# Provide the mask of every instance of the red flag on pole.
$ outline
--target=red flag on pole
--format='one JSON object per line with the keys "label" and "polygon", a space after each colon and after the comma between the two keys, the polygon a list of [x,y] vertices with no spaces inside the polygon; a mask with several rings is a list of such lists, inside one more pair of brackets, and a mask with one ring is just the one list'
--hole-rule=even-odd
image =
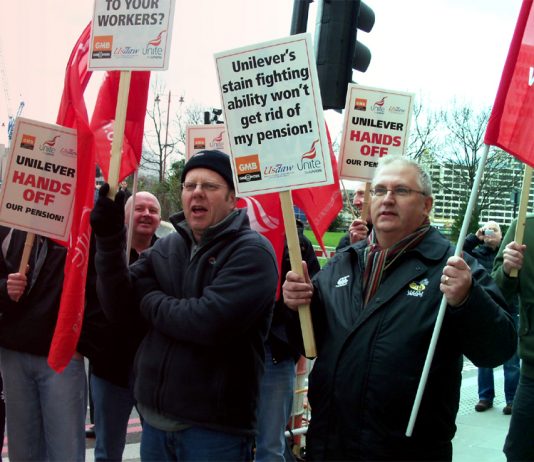
{"label": "red flag on pole", "polygon": [[497,94],[485,135],[484,142],[489,145],[495,145],[513,155],[523,162],[534,167],[534,138],[532,134],[534,130],[534,71],[534,11],[532,7],[533,0],[523,0],[520,12]]}
{"label": "red flag on pole", "polygon": [[67,366],[75,351],[82,325],[84,305],[90,231],[89,214],[93,204],[95,179],[94,142],[90,128],[83,94],[91,75],[87,68],[91,24],[89,24],[81,35],[72,52],[67,66],[63,93],[57,119],[57,124],[77,129],[77,179],[72,224],[64,273],[65,275],[57,322],[49,353],[48,364],[59,373]]}
{"label": "red flag on pole", "polygon": [[[146,111],[150,78],[150,72],[135,71],[131,73],[131,78],[124,134],[119,180],[123,179],[135,171],[140,163]],[[104,177],[108,178],[111,147],[117,102],[120,77],[120,72],[114,71],[107,73],[98,95],[91,122],[91,128],[94,132],[96,151],[96,161],[103,173]]]}
{"label": "red flag on pole", "polygon": [[285,233],[280,200],[278,193],[269,193],[255,196],[238,198],[237,208],[247,208],[247,214],[249,218],[251,228],[258,232],[269,240],[275,252],[278,264],[280,270],[284,249],[285,237]]}
{"label": "red flag on pole", "polygon": [[[91,228],[89,218],[94,199],[96,157],[100,160],[100,166],[106,174],[108,169],[120,73],[116,71],[108,74],[100,89],[91,123],[89,124],[83,93],[91,76],[91,72],[87,70],[87,66],[91,28],[90,23],[80,37],[73,50],[67,66],[64,89],[57,120],[57,124],[77,129],[77,181],[74,205],[73,219],[65,268],[65,276],[58,317],[48,359],[49,366],[60,373],[67,365],[75,352],[82,324],[85,296],[85,288]],[[133,72],[128,103],[121,168],[121,179],[133,172],[137,167],[140,161],[150,72]]]}

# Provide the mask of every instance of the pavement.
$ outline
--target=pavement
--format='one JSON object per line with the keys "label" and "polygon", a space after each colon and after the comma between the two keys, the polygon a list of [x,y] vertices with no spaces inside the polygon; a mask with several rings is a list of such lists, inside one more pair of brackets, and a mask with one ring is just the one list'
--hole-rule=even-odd
{"label": "pavement", "polygon": [[[505,406],[504,391],[504,380],[502,367],[496,368],[494,372],[495,388],[497,395],[494,401],[494,407],[480,414],[473,409],[478,400],[477,369],[470,362],[466,361],[462,375],[462,381],[460,406],[456,421],[457,427],[457,432],[453,442],[453,462],[505,462],[506,459],[502,451],[503,446],[510,422],[510,417],[503,414],[501,409]],[[131,417],[127,437],[127,444],[123,456],[123,462],[135,462],[140,461],[140,434],[141,428],[138,416],[134,412]],[[94,462],[94,439],[86,439],[86,462]],[[8,461],[6,448],[4,445],[3,461]]]}
{"label": "pavement", "polygon": [[467,361],[462,374],[462,381],[460,407],[456,420],[457,430],[453,443],[453,462],[505,462],[506,458],[502,450],[508,430],[511,417],[503,414],[501,409],[505,406],[504,391],[504,380],[502,367],[496,368],[494,372],[494,377],[496,396],[493,408],[481,413],[475,411],[474,407],[478,400],[477,369]]}

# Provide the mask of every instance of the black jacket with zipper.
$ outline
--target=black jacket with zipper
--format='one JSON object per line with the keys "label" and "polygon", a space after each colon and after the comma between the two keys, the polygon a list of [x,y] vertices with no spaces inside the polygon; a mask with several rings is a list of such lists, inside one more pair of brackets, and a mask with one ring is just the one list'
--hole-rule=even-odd
{"label": "black jacket with zipper", "polygon": [[362,286],[364,242],[350,246],[335,255],[313,280],[315,290],[311,306],[318,353],[309,381],[309,395],[312,417],[307,437],[307,450],[311,460],[450,460],[452,453],[451,441],[455,433],[455,417],[458,412],[463,354],[479,367],[497,367],[515,352],[517,339],[513,321],[498,288],[485,270],[472,258],[466,255],[465,259],[472,271],[472,288],[464,304],[457,308],[447,306],[439,338],[412,437],[408,438],[405,434],[442,297],[439,286],[443,268],[455,249],[432,227],[419,244],[399,257],[384,277],[377,292],[366,307],[362,309]]}
{"label": "black jacket with zipper", "polygon": [[246,211],[240,209],[205,232],[201,242],[196,247],[182,213],[170,219],[178,231],[159,240],[152,248],[142,253],[139,260],[128,269],[121,256],[124,233],[106,238],[97,238],[96,264],[98,276],[98,293],[108,317],[119,318],[141,312],[148,325],[148,331],[136,355],[134,394],[138,402],[158,413],[180,422],[229,433],[251,435],[255,433],[259,382],[264,366],[264,344],[270,325],[278,277],[276,258],[269,242],[250,228]]}

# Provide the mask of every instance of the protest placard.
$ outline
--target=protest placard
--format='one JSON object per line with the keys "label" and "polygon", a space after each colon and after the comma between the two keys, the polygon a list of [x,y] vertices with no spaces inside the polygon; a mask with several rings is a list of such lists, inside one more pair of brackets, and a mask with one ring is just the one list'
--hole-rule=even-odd
{"label": "protest placard", "polygon": [[219,150],[229,154],[229,146],[226,128],[225,124],[216,124],[214,125],[188,125],[186,128],[186,161],[194,154],[203,150]]}
{"label": "protest placard", "polygon": [[250,195],[332,184],[333,178],[313,49],[310,34],[300,34],[294,36],[219,53],[215,57],[222,98],[222,102],[230,149],[237,195]]}
{"label": "protest placard", "polygon": [[88,66],[89,70],[166,70],[168,66],[174,12],[175,0],[95,0]]}
{"label": "protest placard", "polygon": [[77,153],[76,130],[35,121],[19,117],[16,122],[13,138],[9,151],[4,181],[0,193],[0,224],[14,228],[64,241],[68,239],[72,217],[72,209],[76,184]]}
{"label": "protest placard", "polygon": [[413,95],[409,93],[361,86],[351,83],[348,88],[345,111],[342,140],[339,158],[340,177],[345,179],[371,181],[380,158],[391,154],[404,155],[408,141],[409,127],[411,116]]}

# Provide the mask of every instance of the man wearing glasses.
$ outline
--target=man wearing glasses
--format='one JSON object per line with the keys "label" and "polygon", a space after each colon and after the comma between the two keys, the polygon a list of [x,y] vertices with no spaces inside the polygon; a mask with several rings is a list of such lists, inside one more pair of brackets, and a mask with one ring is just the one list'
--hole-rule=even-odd
{"label": "man wearing glasses", "polygon": [[[346,235],[342,236],[336,248],[336,253],[347,246],[364,239],[367,237],[372,227],[369,215],[366,221],[356,218],[352,222]],[[360,182],[356,182],[352,204],[357,212],[358,216],[361,216],[364,205],[365,189],[365,182]]]}
{"label": "man wearing glasses", "polygon": [[[291,309],[310,302],[318,354],[310,377],[309,400],[313,415],[307,436],[307,450],[310,460],[452,460],[452,439],[456,429],[454,421],[458,410],[463,354],[478,366],[493,367],[503,363],[515,352],[517,338],[512,317],[505,311],[506,303],[487,272],[471,257],[454,257],[453,246],[430,225],[429,218],[433,202],[430,177],[415,161],[400,157],[388,157],[381,160],[372,183],[371,213],[373,228],[369,238],[341,251],[310,281],[304,265],[304,277],[289,271],[283,287],[284,301]],[[440,336],[412,436],[405,434],[440,304],[443,294],[447,300],[447,307]]]}
{"label": "man wearing glasses", "polygon": [[182,195],[183,211],[169,218],[178,231],[159,240],[128,268],[123,260],[124,226],[116,216],[121,209],[106,196],[99,199],[90,217],[97,239],[96,267],[99,279],[99,296],[106,314],[114,318],[140,316],[145,320],[148,331],[136,355],[134,393],[144,422],[141,444],[141,459],[148,461],[181,460],[226,461],[250,461],[255,430],[259,383],[264,365],[264,344],[269,328],[278,279],[276,258],[269,242],[250,228],[246,209],[236,209],[236,199],[229,156],[219,151],[201,151],[188,160],[182,174]]}

